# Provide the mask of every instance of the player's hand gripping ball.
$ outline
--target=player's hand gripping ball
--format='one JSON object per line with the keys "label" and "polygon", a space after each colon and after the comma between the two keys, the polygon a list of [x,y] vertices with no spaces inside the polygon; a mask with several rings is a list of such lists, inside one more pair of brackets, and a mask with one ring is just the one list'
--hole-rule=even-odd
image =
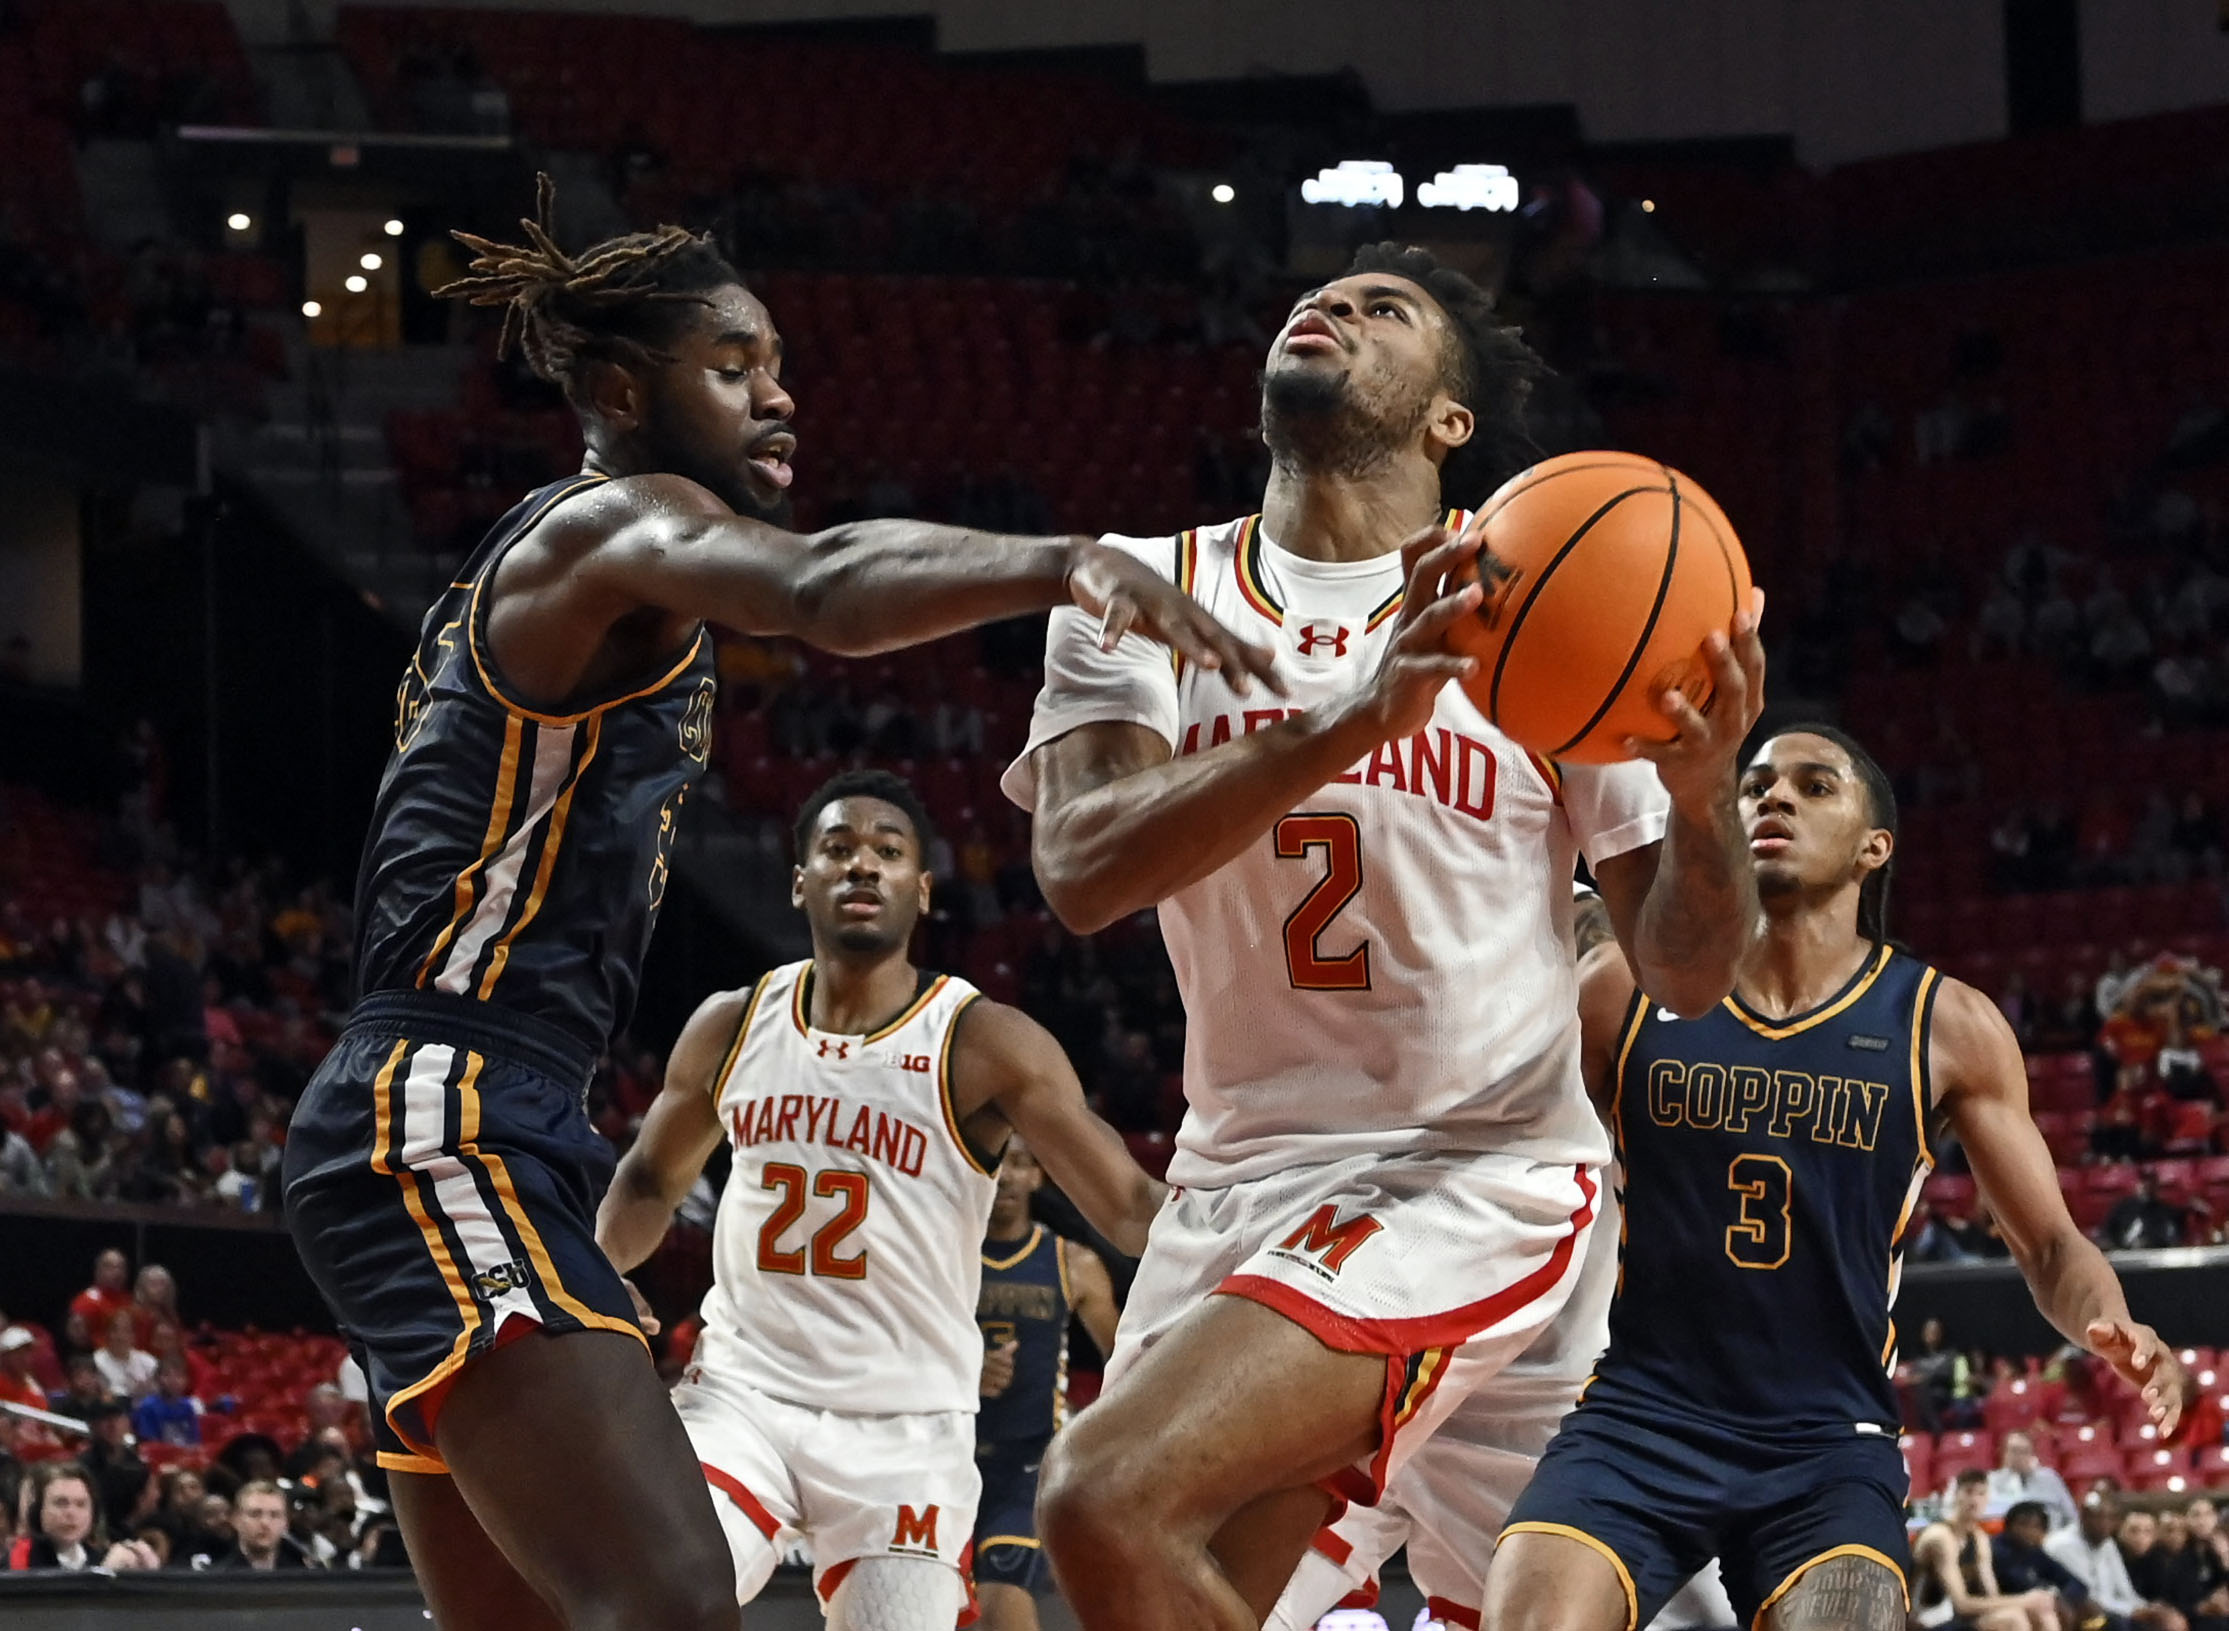
{"label": "player's hand gripping ball", "polygon": [[[1545,461],[1509,480],[1481,509],[1464,536],[1482,548],[1476,565],[1486,593],[1476,615],[1459,620],[1447,638],[1450,648],[1477,660],[1464,685],[1479,709],[1509,737],[1546,758],[1576,762],[1616,762],[1683,733],[1661,698],[1676,690],[1699,716],[1713,716],[1726,652],[1705,652],[1710,634],[1733,640],[1738,615],[1755,611],[1749,562],[1719,505],[1688,476],[1638,454],[1576,452]],[[1761,670],[1752,700],[1761,707]]]}

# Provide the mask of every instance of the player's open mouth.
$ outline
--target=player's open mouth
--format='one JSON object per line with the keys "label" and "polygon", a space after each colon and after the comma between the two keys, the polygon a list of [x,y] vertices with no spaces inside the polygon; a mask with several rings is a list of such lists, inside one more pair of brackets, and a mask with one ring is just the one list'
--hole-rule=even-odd
{"label": "player's open mouth", "polygon": [[1287,331],[1283,344],[1288,353],[1296,350],[1337,352],[1345,349],[1337,331],[1326,317],[1312,311],[1296,319]]}
{"label": "player's open mouth", "polygon": [[755,468],[766,482],[777,490],[787,489],[795,477],[788,459],[796,447],[795,439],[786,435],[778,435],[761,442],[749,456],[747,462]]}
{"label": "player's open mouth", "polygon": [[838,902],[839,910],[850,915],[865,916],[879,912],[883,904],[880,895],[867,891],[853,891],[840,896]]}
{"label": "player's open mouth", "polygon": [[1758,824],[1751,834],[1750,847],[1754,855],[1779,854],[1792,845],[1793,835],[1785,825],[1776,821],[1765,821]]}

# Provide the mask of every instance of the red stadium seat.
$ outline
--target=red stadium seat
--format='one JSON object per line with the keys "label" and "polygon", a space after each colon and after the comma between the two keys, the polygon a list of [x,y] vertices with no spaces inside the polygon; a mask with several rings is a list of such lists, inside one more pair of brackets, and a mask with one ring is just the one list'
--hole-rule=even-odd
{"label": "red stadium seat", "polygon": [[1923,1432],[1910,1432],[1901,1436],[1900,1445],[1908,1475],[1910,1493],[1915,1497],[1924,1496],[1937,1488],[1933,1479],[1934,1443],[1932,1436]]}

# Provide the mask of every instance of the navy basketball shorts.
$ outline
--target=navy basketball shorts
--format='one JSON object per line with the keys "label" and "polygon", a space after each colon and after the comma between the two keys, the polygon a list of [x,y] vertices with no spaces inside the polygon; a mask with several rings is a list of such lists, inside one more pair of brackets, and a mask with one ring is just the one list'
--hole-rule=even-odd
{"label": "navy basketball shorts", "polygon": [[1602,1554],[1617,1571],[1627,1599],[1628,1631],[1648,1625],[1678,1588],[1715,1555],[1739,1623],[1751,1627],[1813,1567],[1838,1557],[1865,1556],[1894,1571],[1909,1603],[1909,1558],[1903,1506],[1909,1479],[1895,1437],[1884,1432],[1786,1443],[1665,1416],[1649,1421],[1584,1405],[1568,1415],[1501,1533],[1550,1532],[1579,1542]]}
{"label": "navy basketball shorts", "polygon": [[1010,1585],[1034,1593],[1042,1589],[1047,1568],[1036,1528],[1034,1509],[1041,1466],[1049,1441],[1046,1436],[978,1444],[976,1460],[983,1485],[974,1534],[974,1576],[978,1583]]}
{"label": "navy basketball shorts", "polygon": [[434,1422],[448,1387],[471,1360],[537,1327],[548,1331],[607,1330],[642,1339],[627,1288],[594,1239],[594,1214],[616,1164],[613,1149],[588,1121],[584,1096],[594,1060],[552,1027],[461,999],[385,993],[366,998],[306,1089],[289,1129],[283,1172],[288,1227],[309,1272],[365,1365],[380,1431],[378,1461],[392,1471],[447,1472],[434,1443]]}

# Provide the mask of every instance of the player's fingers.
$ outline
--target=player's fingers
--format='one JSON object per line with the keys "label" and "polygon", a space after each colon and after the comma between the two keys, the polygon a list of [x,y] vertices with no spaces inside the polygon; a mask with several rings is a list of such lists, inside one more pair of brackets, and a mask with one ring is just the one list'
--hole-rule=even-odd
{"label": "player's fingers", "polygon": [[1407,655],[1402,660],[1402,666],[1405,674],[1441,680],[1461,680],[1470,677],[1477,669],[1476,659],[1448,653]]}
{"label": "player's fingers", "polygon": [[633,1304],[638,1323],[646,1335],[656,1335],[661,1328],[661,1324],[644,1295],[631,1279],[622,1276],[622,1282],[626,1287]]}
{"label": "player's fingers", "polygon": [[1126,593],[1119,592],[1110,596],[1102,616],[1099,640],[1101,652],[1112,652],[1136,622],[1137,608]]}
{"label": "player's fingers", "polygon": [[1439,577],[1444,575],[1444,568],[1435,574],[1433,564],[1436,554],[1449,541],[1445,528],[1433,527],[1416,534],[1403,547],[1402,558],[1405,586],[1405,611],[1420,611],[1435,596]]}
{"label": "player's fingers", "polygon": [[1691,746],[1708,738],[1710,731],[1709,721],[1678,688],[1668,688],[1657,697],[1658,710],[1673,726],[1677,734],[1668,746]]}
{"label": "player's fingers", "polygon": [[2089,1323],[2085,1331],[2085,1339],[2092,1352],[2107,1359],[2128,1358],[2133,1355],[2135,1344],[2133,1333],[2118,1321],[2098,1320]]}
{"label": "player's fingers", "polygon": [[1409,621],[1400,638],[1404,649],[1419,650],[1440,647],[1447,633],[1459,619],[1475,612],[1483,598],[1483,589],[1474,582],[1435,601]]}

